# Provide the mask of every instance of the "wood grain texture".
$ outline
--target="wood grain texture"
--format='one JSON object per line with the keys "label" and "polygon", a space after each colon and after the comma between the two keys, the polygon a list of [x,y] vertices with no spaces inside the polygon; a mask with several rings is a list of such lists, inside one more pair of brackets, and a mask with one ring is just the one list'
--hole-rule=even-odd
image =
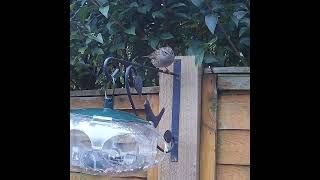
{"label": "wood grain texture", "polygon": [[248,74],[219,74],[218,77],[218,89],[221,90],[250,90],[250,75]]}
{"label": "wood grain texture", "polygon": [[233,73],[231,74],[244,73],[250,73],[250,67],[213,67],[211,71],[211,69],[209,68],[205,68],[204,71],[205,74],[212,74],[212,70],[213,71],[214,74],[226,74]]}
{"label": "wood grain texture", "polygon": [[[132,109],[130,102],[127,95],[118,95],[120,96],[115,96],[114,99],[115,103],[114,104],[114,108],[117,109],[121,110],[122,109]],[[143,96],[136,95],[132,95],[132,99],[134,103],[136,109],[144,109],[144,103],[147,98],[149,98],[150,95],[141,95]]]}
{"label": "wood grain texture", "polygon": [[[70,97],[70,108],[102,108],[103,106],[104,101],[104,97]],[[132,109],[131,106],[130,102],[127,95],[120,95],[114,97],[114,109],[124,110],[128,109]],[[147,98],[151,96],[152,95],[142,95],[141,97],[138,95],[133,95],[132,98],[137,110],[142,109],[144,109],[144,103]],[[158,98],[158,96],[153,97],[156,98]]]}
{"label": "wood grain texture", "polygon": [[104,97],[70,97],[70,109],[85,108],[102,108],[103,106],[104,101]]}
{"label": "wood grain texture", "polygon": [[[150,95],[148,99],[150,103],[151,108],[154,114],[157,115],[158,115],[159,111],[160,111],[159,108],[159,98],[158,94],[156,95]],[[156,167],[149,169],[147,172],[147,179],[150,180],[158,180],[158,167]]]}
{"label": "wood grain texture", "polygon": [[[188,56],[180,56],[175,59],[181,59],[181,93],[180,110],[179,133],[179,149],[178,151],[179,155],[178,162],[171,162],[169,153],[159,167],[158,176],[160,180],[199,180],[199,153],[200,131],[201,100],[201,79],[202,71],[200,66],[196,66],[194,62],[194,57]],[[172,92],[173,76],[160,73],[159,78],[160,89],[159,96],[160,108],[165,107],[166,110],[162,119],[159,124],[159,131],[163,134],[167,129],[171,129],[172,103]],[[168,69],[172,71],[174,65],[170,65]]]}
{"label": "wood grain texture", "polygon": [[202,105],[201,109],[202,113],[201,117],[200,146],[200,180],[216,180],[216,147],[217,133],[216,129],[217,125],[217,113],[218,97],[216,85],[216,75],[212,74],[204,74],[202,81],[202,102],[201,100]]}
{"label": "wood grain texture", "polygon": [[117,177],[101,176],[95,176],[79,173],[75,173],[71,172],[70,175],[70,180],[147,180],[145,172],[144,174],[143,174],[124,177]]}
{"label": "wood grain texture", "polygon": [[[70,91],[70,96],[73,97],[78,97],[95,96],[104,96],[104,90],[95,89],[93,90],[80,90]],[[152,87],[143,87],[142,90],[142,94],[158,94],[159,92],[159,86],[154,86]],[[125,89],[126,88],[116,88],[114,94],[117,95],[126,95],[127,93]],[[134,88],[130,88],[131,95],[132,94],[137,94],[136,90]],[[112,95],[113,90],[111,89],[107,89],[107,95]]]}
{"label": "wood grain texture", "polygon": [[218,130],[217,158],[217,162],[220,164],[226,164],[245,165],[250,165],[250,131],[246,130]]}
{"label": "wood grain texture", "polygon": [[217,180],[250,180],[250,166],[246,166],[230,165],[217,165]]}
{"label": "wood grain texture", "polygon": [[249,130],[250,128],[250,96],[249,92],[246,94],[220,95],[219,97],[218,124],[218,129],[244,129]]}

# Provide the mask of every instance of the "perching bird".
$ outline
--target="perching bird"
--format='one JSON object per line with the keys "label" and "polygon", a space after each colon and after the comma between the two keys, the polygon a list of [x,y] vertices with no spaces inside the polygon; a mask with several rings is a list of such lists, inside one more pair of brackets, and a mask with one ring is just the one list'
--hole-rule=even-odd
{"label": "perching bird", "polygon": [[169,71],[167,68],[169,66],[174,62],[175,56],[175,55],[171,47],[163,47],[156,50],[147,56],[142,56],[149,58],[154,66],[158,68],[166,68],[166,70]]}

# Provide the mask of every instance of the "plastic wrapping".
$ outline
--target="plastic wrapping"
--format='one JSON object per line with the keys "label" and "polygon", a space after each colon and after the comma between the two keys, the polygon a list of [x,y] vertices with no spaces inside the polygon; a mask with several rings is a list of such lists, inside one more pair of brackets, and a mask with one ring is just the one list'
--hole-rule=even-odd
{"label": "plastic wrapping", "polygon": [[[162,137],[151,124],[135,119],[129,121],[125,120],[121,120],[121,116],[116,116],[119,111],[110,110],[114,113],[110,116],[93,115],[86,115],[79,113],[70,113],[70,170],[94,175],[118,175],[141,170],[145,170],[156,165],[163,160],[165,154],[157,149],[157,145],[161,146],[162,148],[167,149],[168,145]],[[129,117],[134,117],[127,114],[123,114]]]}

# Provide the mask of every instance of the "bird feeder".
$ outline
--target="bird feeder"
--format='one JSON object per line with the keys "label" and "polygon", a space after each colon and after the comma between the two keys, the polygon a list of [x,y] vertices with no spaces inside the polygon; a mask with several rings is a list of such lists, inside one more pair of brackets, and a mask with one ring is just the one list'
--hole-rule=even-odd
{"label": "bird feeder", "polygon": [[115,175],[121,173],[132,172],[147,169],[156,165],[163,159],[164,153],[157,149],[157,146],[161,146],[167,152],[169,145],[159,133],[155,129],[152,124],[131,114],[114,110],[107,108],[103,109],[83,109],[70,111],[70,165],[72,171],[77,171],[89,174],[98,175]]}
{"label": "bird feeder", "polygon": [[[157,132],[156,128],[164,112],[163,108],[157,117],[153,113],[148,100],[144,103],[146,117],[147,121],[129,113],[118,111],[113,109],[113,94],[111,99],[105,95],[104,108],[75,109],[70,111],[70,171],[79,172],[94,175],[117,175],[140,171],[158,165],[164,158],[165,154],[170,152],[174,146],[175,142],[170,130],[167,130],[163,136]],[[126,70],[125,83],[130,102],[135,113],[135,108],[131,96],[128,79],[129,73],[134,76],[133,79],[138,81],[139,77],[135,73],[134,69],[131,64]],[[107,66],[111,59],[107,58],[104,64],[104,70],[106,78],[115,84],[115,80],[114,76],[119,70],[114,71],[111,76],[108,71]],[[138,86],[141,82],[134,82],[137,91],[141,96],[141,90],[142,86]]]}

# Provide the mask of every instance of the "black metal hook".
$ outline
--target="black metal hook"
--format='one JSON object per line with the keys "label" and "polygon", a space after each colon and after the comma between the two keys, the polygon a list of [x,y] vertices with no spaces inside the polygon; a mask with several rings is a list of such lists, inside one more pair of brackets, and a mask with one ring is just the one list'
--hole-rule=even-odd
{"label": "black metal hook", "polygon": [[125,86],[129,100],[131,104],[132,109],[133,109],[136,116],[137,116],[137,114],[135,106],[133,101],[131,95],[129,84],[129,79],[128,81],[130,73],[130,72],[134,74],[136,73],[136,71],[132,66],[131,64],[130,67],[129,65],[126,69],[125,76]]}
{"label": "black metal hook", "polygon": [[[142,93],[142,78],[138,75],[136,70],[133,66],[143,67],[149,69],[159,72],[179,77],[179,74],[177,74],[170,72],[164,71],[157,68],[150,67],[134,63],[120,59],[112,57],[108,57],[104,62],[103,66],[104,74],[106,78],[107,81],[112,81],[113,85],[113,90],[112,99],[106,97],[106,90],[105,93],[105,107],[110,105],[111,103],[113,107],[113,104],[115,83],[115,79],[114,76],[119,72],[119,68],[115,68],[117,69],[111,73],[111,72],[108,68],[108,67],[111,63],[118,62],[126,66],[125,77],[125,87],[131,106],[134,111],[134,112],[137,117],[137,114],[135,106],[133,101],[132,98],[130,90],[129,78],[131,75],[133,82],[134,86],[137,92],[141,97]],[[157,116],[155,115],[154,114],[151,108],[150,103],[147,99],[144,104],[145,109],[146,119],[148,122],[152,122],[153,126],[156,128],[158,125],[165,111],[164,107]],[[176,143],[171,131],[167,130],[164,134],[163,136],[166,142],[171,144],[171,148],[170,149],[166,151],[161,148],[162,147],[157,146],[157,150],[158,149],[163,152],[168,153],[176,146]]]}

